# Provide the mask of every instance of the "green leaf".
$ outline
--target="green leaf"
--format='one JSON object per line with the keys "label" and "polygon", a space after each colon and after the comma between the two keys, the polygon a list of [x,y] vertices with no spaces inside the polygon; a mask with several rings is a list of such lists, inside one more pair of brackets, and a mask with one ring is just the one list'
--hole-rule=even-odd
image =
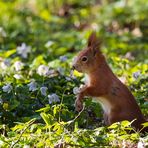
{"label": "green leaf", "polygon": [[122,121],[121,124],[123,127],[127,127],[132,124],[130,123],[132,122],[130,122],[126,120],[124,121]]}
{"label": "green leaf", "polygon": [[48,126],[53,124],[54,117],[52,115],[44,113],[40,113],[41,116],[46,124],[47,126],[48,124]]}
{"label": "green leaf", "polygon": [[148,122],[146,122],[142,124],[142,125],[145,127],[143,128],[148,127]]}
{"label": "green leaf", "polygon": [[63,128],[65,124],[65,122],[59,122],[61,123],[56,122],[55,124],[54,122],[54,126],[53,130],[54,132],[55,130],[56,134],[61,135],[59,134],[63,133]]}
{"label": "green leaf", "polygon": [[50,110],[50,106],[49,105],[45,107],[38,110],[35,111],[37,112],[45,112],[45,113],[49,111]]}
{"label": "green leaf", "polygon": [[15,52],[16,54],[16,49],[12,49],[12,50],[5,51],[4,53],[0,53],[0,56],[7,58],[14,54]]}
{"label": "green leaf", "polygon": [[107,128],[111,129],[116,129],[119,125],[119,123],[117,122],[115,123],[114,123]]}
{"label": "green leaf", "polygon": [[[14,98],[11,102],[11,104],[9,108],[10,111],[16,108],[20,105],[20,102],[15,99]],[[13,104],[12,102],[13,100]]]}

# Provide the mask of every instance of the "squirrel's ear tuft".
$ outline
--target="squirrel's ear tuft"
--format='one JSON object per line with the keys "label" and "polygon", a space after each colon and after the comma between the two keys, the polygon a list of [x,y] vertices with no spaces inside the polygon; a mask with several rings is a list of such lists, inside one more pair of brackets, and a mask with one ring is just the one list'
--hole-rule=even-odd
{"label": "squirrel's ear tuft", "polygon": [[88,47],[92,47],[92,48],[94,52],[94,54],[98,53],[96,52],[99,51],[102,41],[101,39],[97,38],[96,33],[97,32],[92,32],[88,39]]}
{"label": "squirrel's ear tuft", "polygon": [[89,37],[88,40],[88,47],[92,46],[97,40],[96,32],[92,32]]}

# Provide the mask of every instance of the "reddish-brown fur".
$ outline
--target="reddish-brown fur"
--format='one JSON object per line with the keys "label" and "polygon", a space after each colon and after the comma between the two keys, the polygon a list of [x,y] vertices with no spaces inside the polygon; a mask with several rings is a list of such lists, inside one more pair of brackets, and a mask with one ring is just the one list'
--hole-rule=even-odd
{"label": "reddish-brown fur", "polygon": [[88,78],[88,80],[83,88],[80,89],[80,92],[77,97],[75,104],[76,110],[79,111],[82,109],[83,105],[82,103],[85,96],[88,96],[95,97],[98,102],[100,102],[103,108],[104,112],[104,119],[106,124],[109,125],[115,122],[126,120],[132,121],[132,120],[136,119],[133,123],[132,125],[139,131],[142,127],[142,123],[146,122],[136,101],[134,97],[127,87],[116,77],[108,65],[103,55],[100,50],[100,41],[96,38],[96,34],[92,33],[89,38],[88,40],[88,44],[87,48],[81,51],[78,55],[74,61],[73,66],[73,68],[80,72],[85,73],[87,74]]}

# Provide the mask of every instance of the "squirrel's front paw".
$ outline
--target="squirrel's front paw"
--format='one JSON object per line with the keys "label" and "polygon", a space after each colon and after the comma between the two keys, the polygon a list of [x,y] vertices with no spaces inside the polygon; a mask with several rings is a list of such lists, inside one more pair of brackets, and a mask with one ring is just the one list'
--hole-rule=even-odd
{"label": "squirrel's front paw", "polygon": [[81,100],[80,99],[76,99],[75,103],[75,107],[76,111],[80,112],[83,108],[83,104]]}
{"label": "squirrel's front paw", "polygon": [[80,92],[82,92],[88,87],[85,85],[81,85],[79,89]]}

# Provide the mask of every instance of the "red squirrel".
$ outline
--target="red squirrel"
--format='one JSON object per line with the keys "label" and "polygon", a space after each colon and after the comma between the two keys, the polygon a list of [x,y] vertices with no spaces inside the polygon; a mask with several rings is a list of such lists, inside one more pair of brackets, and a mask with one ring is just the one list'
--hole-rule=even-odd
{"label": "red squirrel", "polygon": [[134,97],[127,87],[117,78],[108,65],[106,61],[104,56],[100,50],[101,42],[96,36],[96,32],[94,32],[89,36],[88,40],[88,44],[86,48],[80,52],[74,60],[73,65],[73,69],[77,70],[78,72],[85,73],[87,77],[87,80],[85,85],[81,88],[80,87],[80,92],[78,93],[77,98],[75,102],[75,106],[77,111],[81,111],[83,107],[83,101],[85,96],[89,96],[91,97],[100,103],[103,109],[104,113],[104,120],[106,125],[111,125],[112,123],[119,122],[125,120],[131,121],[135,119],[135,121],[131,124],[137,129],[135,130],[140,130],[144,126],[140,125],[146,121]]}

